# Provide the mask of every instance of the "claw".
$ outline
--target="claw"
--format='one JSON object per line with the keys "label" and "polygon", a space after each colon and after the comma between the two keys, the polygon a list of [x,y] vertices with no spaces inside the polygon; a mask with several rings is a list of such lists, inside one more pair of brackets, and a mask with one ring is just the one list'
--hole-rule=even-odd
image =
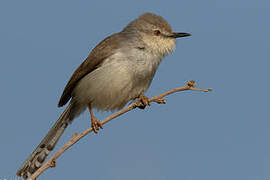
{"label": "claw", "polygon": [[91,126],[93,129],[94,133],[96,133],[97,134],[99,130],[99,128],[103,129],[102,123],[99,121],[94,117],[92,117],[91,120],[92,124],[91,122]]}
{"label": "claw", "polygon": [[149,98],[143,95],[141,95],[140,98],[144,106],[150,106],[150,103]]}
{"label": "claw", "polygon": [[144,96],[145,95],[140,95],[138,99],[140,102],[138,104],[138,108],[143,109],[147,106],[150,106],[151,105],[148,97]]}
{"label": "claw", "polygon": [[158,99],[156,99],[155,102],[159,104],[166,104],[166,100],[162,98]]}
{"label": "claw", "polygon": [[91,126],[95,134],[97,134],[99,130],[99,128],[103,129],[102,123],[99,121],[94,117],[91,105],[89,105],[89,110],[91,118]]}

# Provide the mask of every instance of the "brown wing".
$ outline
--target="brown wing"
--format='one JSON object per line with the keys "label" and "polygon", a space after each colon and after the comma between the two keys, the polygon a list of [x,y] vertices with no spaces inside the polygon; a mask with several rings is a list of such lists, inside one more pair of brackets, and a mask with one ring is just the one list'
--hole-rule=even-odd
{"label": "brown wing", "polygon": [[98,44],[92,51],[86,59],[76,70],[71,77],[64,90],[58,104],[58,108],[64,105],[70,100],[72,92],[74,88],[77,84],[83,77],[97,68],[103,61],[105,59],[114,53],[114,51],[118,48],[119,44],[118,45],[119,32],[108,37]]}

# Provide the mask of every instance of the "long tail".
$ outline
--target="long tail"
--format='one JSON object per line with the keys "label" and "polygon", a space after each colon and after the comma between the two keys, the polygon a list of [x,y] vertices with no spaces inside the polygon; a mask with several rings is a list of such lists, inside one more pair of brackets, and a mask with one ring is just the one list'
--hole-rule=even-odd
{"label": "long tail", "polygon": [[17,176],[21,176],[25,179],[29,178],[42,164],[48,155],[54,148],[64,131],[67,127],[71,120],[70,118],[70,114],[72,106],[71,102],[59,118],[44,138],[32,153],[25,161],[17,172]]}

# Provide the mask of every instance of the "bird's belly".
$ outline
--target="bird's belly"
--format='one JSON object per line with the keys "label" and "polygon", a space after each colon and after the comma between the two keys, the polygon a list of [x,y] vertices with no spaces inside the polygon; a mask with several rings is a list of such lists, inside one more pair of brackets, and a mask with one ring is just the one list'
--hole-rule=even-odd
{"label": "bird's belly", "polygon": [[138,81],[134,80],[135,75],[131,68],[134,70],[135,67],[130,67],[130,63],[120,62],[114,62],[107,65],[103,65],[87,75],[82,79],[78,83],[73,92],[73,99],[86,108],[89,103],[93,107],[97,109],[102,111],[111,110],[121,109],[126,103],[133,99],[137,97],[147,89],[149,85],[142,78]]}

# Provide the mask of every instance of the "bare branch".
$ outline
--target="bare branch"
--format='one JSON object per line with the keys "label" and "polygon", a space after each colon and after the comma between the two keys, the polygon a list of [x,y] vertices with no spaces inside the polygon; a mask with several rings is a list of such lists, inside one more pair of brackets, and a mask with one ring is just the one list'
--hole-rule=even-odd
{"label": "bare branch", "polygon": [[[56,159],[60,156],[68,149],[82,138],[91,132],[93,130],[91,127],[79,134],[76,133],[72,135],[72,138],[63,146],[51,157],[45,162],[43,166],[38,169],[31,177],[30,179],[34,180],[35,179],[42,173],[47,169],[56,166]],[[195,91],[199,91],[208,92],[213,90],[211,88],[207,89],[201,89],[195,88],[195,81],[189,81],[186,85],[168,91],[156,96],[149,98],[149,102],[155,102],[160,104],[164,104],[167,102],[162,98],[176,92],[190,90]],[[125,113],[134,109],[139,106],[138,102],[135,101],[127,107],[117,112],[106,118],[101,121],[102,125],[107,123],[113,119]]]}

